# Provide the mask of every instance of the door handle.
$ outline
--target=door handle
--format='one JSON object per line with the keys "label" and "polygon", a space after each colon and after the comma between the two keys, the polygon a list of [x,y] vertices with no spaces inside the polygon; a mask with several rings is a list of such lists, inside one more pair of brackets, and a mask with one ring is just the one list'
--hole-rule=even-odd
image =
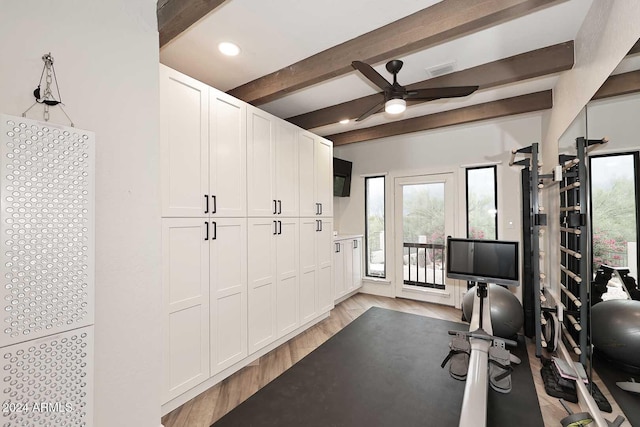
{"label": "door handle", "polygon": [[205,194],[204,196],[205,200],[205,209],[204,213],[209,213],[209,196]]}
{"label": "door handle", "polygon": [[278,200],[278,214],[281,214],[282,213],[281,206],[282,205],[281,200]]}
{"label": "door handle", "polygon": [[277,202],[274,198],[273,203],[273,213],[274,215],[277,214]]}
{"label": "door handle", "polygon": [[217,238],[217,223],[214,221],[212,221],[213,229],[213,235],[211,239],[212,240],[216,240]]}
{"label": "door handle", "polygon": [[204,222],[206,231],[205,233],[205,237],[204,239],[205,241],[209,240],[209,223],[206,221]]}
{"label": "door handle", "polygon": [[212,213],[216,213],[217,211],[217,199],[215,195],[212,195],[213,204],[213,208]]}

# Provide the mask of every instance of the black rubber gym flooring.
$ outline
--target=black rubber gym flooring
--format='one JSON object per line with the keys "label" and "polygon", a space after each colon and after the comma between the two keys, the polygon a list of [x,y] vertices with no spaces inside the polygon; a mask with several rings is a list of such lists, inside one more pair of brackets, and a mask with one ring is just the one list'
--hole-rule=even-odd
{"label": "black rubber gym flooring", "polygon": [[[440,368],[440,364],[448,352],[449,330],[468,330],[467,325],[379,308],[371,308],[318,348],[215,423],[214,427],[235,426],[323,426],[365,427],[378,426],[406,427],[413,426],[458,426],[465,382],[451,379],[446,368]],[[512,351],[523,360],[512,375],[513,389],[510,394],[500,394],[489,389],[488,426],[524,426],[539,427],[544,426],[524,344],[520,342],[518,349]]]}
{"label": "black rubber gym flooring", "polygon": [[[615,364],[606,360],[601,356],[594,356],[593,365],[594,369],[607,387],[624,413],[631,426],[640,426],[640,395],[620,389],[615,383],[629,381],[632,377],[636,382],[640,382],[640,375],[625,372],[621,369],[617,368]],[[607,414],[602,414],[611,421],[615,417],[607,417]]]}

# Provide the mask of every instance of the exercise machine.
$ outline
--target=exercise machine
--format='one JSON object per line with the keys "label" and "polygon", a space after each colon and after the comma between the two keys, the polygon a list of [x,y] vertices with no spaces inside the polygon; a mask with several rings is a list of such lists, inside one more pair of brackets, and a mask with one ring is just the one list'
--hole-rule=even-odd
{"label": "exercise machine", "polygon": [[[487,394],[489,385],[498,392],[507,393],[511,390],[511,362],[520,362],[506,350],[506,346],[517,346],[516,341],[494,336],[491,318],[491,292],[489,292],[489,283],[517,286],[519,282],[518,242],[490,240],[459,239],[447,237],[447,276],[451,278],[471,281],[476,283],[473,302],[473,309],[468,332],[448,331],[457,337],[451,343],[461,340],[468,340],[469,360],[466,377],[457,379],[466,379],[459,427],[486,427],[487,411]],[[452,351],[443,364],[451,357],[465,357],[464,350],[452,345]],[[493,377],[490,376],[490,365],[494,366]]]}

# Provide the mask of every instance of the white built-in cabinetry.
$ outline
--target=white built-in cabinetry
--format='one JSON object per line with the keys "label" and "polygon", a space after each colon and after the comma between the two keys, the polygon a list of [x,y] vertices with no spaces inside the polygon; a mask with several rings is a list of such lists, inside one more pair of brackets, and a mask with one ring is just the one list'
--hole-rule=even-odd
{"label": "white built-in cabinetry", "polygon": [[341,237],[335,238],[333,251],[334,253],[334,286],[335,292],[334,294],[335,300],[339,300],[343,297],[359,289],[362,285],[362,236]]}
{"label": "white built-in cabinetry", "polygon": [[163,297],[164,367],[163,404],[174,403],[206,385],[212,385],[248,363],[265,351],[321,319],[333,307],[332,198],[332,143],[171,69],[161,65],[160,75],[161,121]]}

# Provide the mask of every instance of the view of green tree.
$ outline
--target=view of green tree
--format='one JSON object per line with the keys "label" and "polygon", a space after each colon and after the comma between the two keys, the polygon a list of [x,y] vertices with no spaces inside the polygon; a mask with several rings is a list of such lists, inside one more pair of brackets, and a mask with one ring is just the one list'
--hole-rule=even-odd
{"label": "view of green tree", "polygon": [[444,243],[444,226],[445,222],[444,211],[444,183],[431,183],[429,184],[423,184],[404,186],[403,191],[404,200],[403,209],[403,220],[404,242],[411,243],[419,243],[419,236],[426,236],[426,243]]}
{"label": "view of green tree", "polygon": [[621,266],[627,264],[627,242],[635,242],[637,238],[635,204],[628,202],[632,200],[636,200],[634,183],[631,179],[617,178],[605,186],[592,189],[592,212],[593,236],[592,240],[594,269],[603,263],[615,266]]}
{"label": "view of green tree", "polygon": [[497,238],[496,225],[496,196],[495,192],[496,184],[496,166],[485,167],[471,168],[466,170],[467,202],[468,224],[468,237],[478,239],[493,239]]}
{"label": "view of green tree", "polygon": [[495,198],[489,195],[484,195],[468,194],[468,216],[469,238],[482,239],[492,239],[496,238],[495,221]]}

